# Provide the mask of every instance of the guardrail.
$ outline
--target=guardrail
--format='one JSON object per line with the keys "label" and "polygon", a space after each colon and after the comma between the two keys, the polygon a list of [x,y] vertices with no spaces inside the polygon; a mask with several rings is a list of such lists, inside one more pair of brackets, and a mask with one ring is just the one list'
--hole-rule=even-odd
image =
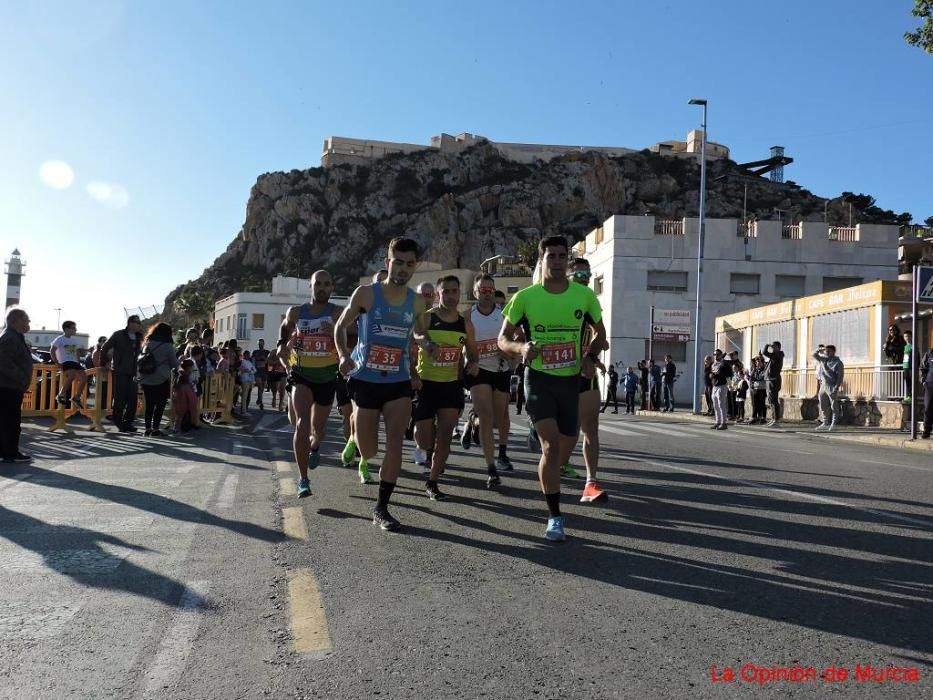
{"label": "guardrail", "polygon": [[[895,364],[884,366],[846,368],[843,384],[839,391],[840,396],[852,399],[897,400],[904,398],[903,369]],[[782,370],[782,382],[781,397],[809,398],[817,396],[817,377],[815,368]]]}
{"label": "guardrail", "polygon": [[[113,383],[110,369],[96,368],[86,370],[88,381],[79,399],[85,408],[66,407],[57,403],[56,398],[61,390],[62,378],[60,369],[56,365],[34,364],[32,377],[29,389],[24,395],[22,406],[23,418],[40,417],[54,418],[48,432],[60,430],[73,432],[67,421],[77,415],[87,417],[91,421],[90,431],[104,431],[103,422],[112,412]],[[209,417],[214,424],[233,423],[232,411],[235,380],[231,374],[205,376],[202,395],[198,398],[200,413]],[[137,399],[137,415],[144,415],[145,399],[140,387]],[[174,419],[172,404],[170,400],[166,408],[165,416],[170,426]]]}
{"label": "guardrail", "polygon": [[782,227],[782,239],[801,240],[801,229],[800,225],[786,225]]}
{"label": "guardrail", "polygon": [[831,226],[828,230],[828,239],[832,241],[853,242],[857,242],[858,240],[857,228],[853,227],[835,227]]}
{"label": "guardrail", "polygon": [[654,231],[655,235],[670,236],[684,236],[684,222],[681,220],[656,220]]}

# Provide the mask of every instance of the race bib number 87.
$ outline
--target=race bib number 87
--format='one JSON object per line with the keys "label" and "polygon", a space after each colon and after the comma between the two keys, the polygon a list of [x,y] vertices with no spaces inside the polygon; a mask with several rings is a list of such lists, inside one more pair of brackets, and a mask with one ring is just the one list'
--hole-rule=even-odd
{"label": "race bib number 87", "polygon": [[576,348],[576,343],[563,343],[551,344],[543,346],[541,350],[542,369],[559,369],[575,367],[577,363]]}
{"label": "race bib number 87", "polygon": [[436,360],[432,363],[436,366],[454,366],[459,363],[461,355],[461,349],[458,347],[442,346],[438,348]]}
{"label": "race bib number 87", "polygon": [[367,356],[366,363],[367,367],[374,370],[399,373],[402,359],[402,353],[406,351],[400,348],[378,345],[371,345]]}

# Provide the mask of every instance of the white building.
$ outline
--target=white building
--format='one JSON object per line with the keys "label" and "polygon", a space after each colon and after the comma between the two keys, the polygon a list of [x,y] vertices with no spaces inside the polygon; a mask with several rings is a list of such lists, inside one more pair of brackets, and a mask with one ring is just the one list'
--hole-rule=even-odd
{"label": "white building", "polygon": [[[278,276],[272,279],[272,292],[238,292],[217,301],[214,308],[214,322],[215,344],[235,338],[239,346],[251,350],[257,348],[259,339],[263,339],[267,348],[274,348],[278,338],[280,325],[289,307],[311,301],[310,280]],[[332,296],[331,301],[338,305],[345,305],[349,298],[342,296]]]}
{"label": "white building", "polygon": [[[734,219],[706,219],[702,311],[702,354],[713,351],[715,318],[759,306],[848,287],[880,279],[898,279],[898,226],[860,224],[853,228],[828,227],[824,222],[784,226],[778,221],[758,221],[747,231]],[[676,392],[679,403],[690,403],[693,382],[694,322],[697,264],[698,218],[670,221],[656,220],[653,216],[612,216],[576,246],[576,254],[588,258],[593,271],[592,285],[602,303],[610,346],[608,359],[614,363],[634,366],[638,360],[649,357],[649,338],[654,334],[651,354],[658,363],[669,353],[682,374]],[[652,307],[655,311],[655,324],[651,325]]]}

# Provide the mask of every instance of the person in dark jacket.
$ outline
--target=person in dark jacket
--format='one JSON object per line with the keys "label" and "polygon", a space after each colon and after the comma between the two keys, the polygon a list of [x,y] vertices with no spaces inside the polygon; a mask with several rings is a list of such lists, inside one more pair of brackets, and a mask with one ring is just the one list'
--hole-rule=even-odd
{"label": "person in dark jacket", "polygon": [[662,375],[662,388],[663,392],[662,403],[664,412],[674,412],[674,383],[676,379],[676,366],[671,355],[666,355]]}
{"label": "person in dark jacket", "polygon": [[899,328],[896,324],[892,324],[888,329],[888,333],[883,344],[883,351],[887,364],[901,366],[903,361],[905,345],[905,341]]}
{"label": "person in dark jacket", "polygon": [[924,391],[924,423],[921,437],[925,439],[929,439],[933,430],[933,349],[929,349],[923,356],[920,362],[920,378],[921,384],[919,388]]}
{"label": "person in dark jacket", "polygon": [[[111,367],[113,376],[113,420],[121,432],[136,432],[135,421],[138,396],[137,373],[136,363],[139,352],[141,337],[141,323],[138,315],[130,315],[127,320],[126,328],[114,332],[101,348],[102,367]],[[107,362],[112,353],[112,362]]]}
{"label": "person in dark jacket", "polygon": [[656,365],[653,359],[649,359],[648,364],[648,380],[651,408],[651,410],[660,410],[661,400],[661,394],[662,372],[660,367]]}
{"label": "person in dark jacket", "polygon": [[706,402],[707,409],[706,414],[708,416],[713,416],[714,414],[712,395],[712,389],[713,383],[711,375],[711,368],[713,361],[713,356],[707,355],[704,359],[703,375],[704,377],[704,395]]}
{"label": "person in dark jacket", "polygon": [[25,462],[32,458],[18,450],[21,432],[22,402],[24,394],[29,388],[32,381],[33,360],[30,350],[25,340],[25,335],[30,329],[30,319],[24,310],[15,307],[6,314],[6,329],[0,337],[0,456],[2,463]]}
{"label": "person in dark jacket", "polygon": [[640,374],[641,404],[641,410],[647,410],[648,406],[648,378],[649,376],[647,364],[644,360],[637,362],[637,367]]}
{"label": "person in dark jacket", "polygon": [[177,367],[178,361],[173,343],[172,327],[165,323],[157,323],[150,327],[143,341],[142,352],[151,354],[156,362],[154,372],[138,375],[145,397],[145,435],[161,436],[165,434],[160,429],[164,410],[171,393],[171,384],[172,370]]}
{"label": "person in dark jacket", "polygon": [[608,369],[607,390],[604,404],[600,410],[601,413],[605,411],[611,401],[614,405],[613,413],[618,413],[618,404],[617,393],[619,378],[614,366],[610,365]]}
{"label": "person in dark jacket", "polygon": [[782,410],[779,396],[782,386],[782,380],[781,373],[783,369],[784,354],[779,341],[775,341],[765,346],[760,355],[766,358],[765,373],[766,390],[768,403],[772,408],[772,420],[766,425],[773,427],[778,425],[782,417]]}
{"label": "person in dark jacket", "polygon": [[714,353],[714,360],[709,371],[713,382],[713,394],[712,394],[716,423],[711,429],[725,430],[728,426],[727,412],[727,394],[729,382],[733,375],[731,362],[726,358],[720,349],[716,349]]}

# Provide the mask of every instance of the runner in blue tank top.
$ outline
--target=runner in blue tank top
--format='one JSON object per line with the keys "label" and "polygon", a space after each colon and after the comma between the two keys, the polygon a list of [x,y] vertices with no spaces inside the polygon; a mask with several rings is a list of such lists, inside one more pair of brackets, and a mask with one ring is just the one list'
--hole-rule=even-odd
{"label": "runner in blue tank top", "polygon": [[[403,437],[411,414],[412,392],[420,388],[420,380],[410,362],[409,351],[413,330],[420,342],[427,343],[423,316],[426,309],[424,299],[407,287],[418,263],[418,245],[413,239],[395,238],[389,244],[385,265],[388,271],[388,278],[381,283],[360,286],[353,293],[335,328],[335,344],[340,354],[339,372],[350,378],[350,391],[355,404],[355,440],[361,455],[360,470],[361,480],[369,481],[368,462],[377,454],[379,417],[383,417],[386,436],[385,454],[379,475],[379,495],[373,511],[373,522],[385,530],[397,530],[400,524],[388,513],[388,503],[401,469]],[[347,331],[355,323],[358,327],[358,341],[352,352],[347,353]]]}

